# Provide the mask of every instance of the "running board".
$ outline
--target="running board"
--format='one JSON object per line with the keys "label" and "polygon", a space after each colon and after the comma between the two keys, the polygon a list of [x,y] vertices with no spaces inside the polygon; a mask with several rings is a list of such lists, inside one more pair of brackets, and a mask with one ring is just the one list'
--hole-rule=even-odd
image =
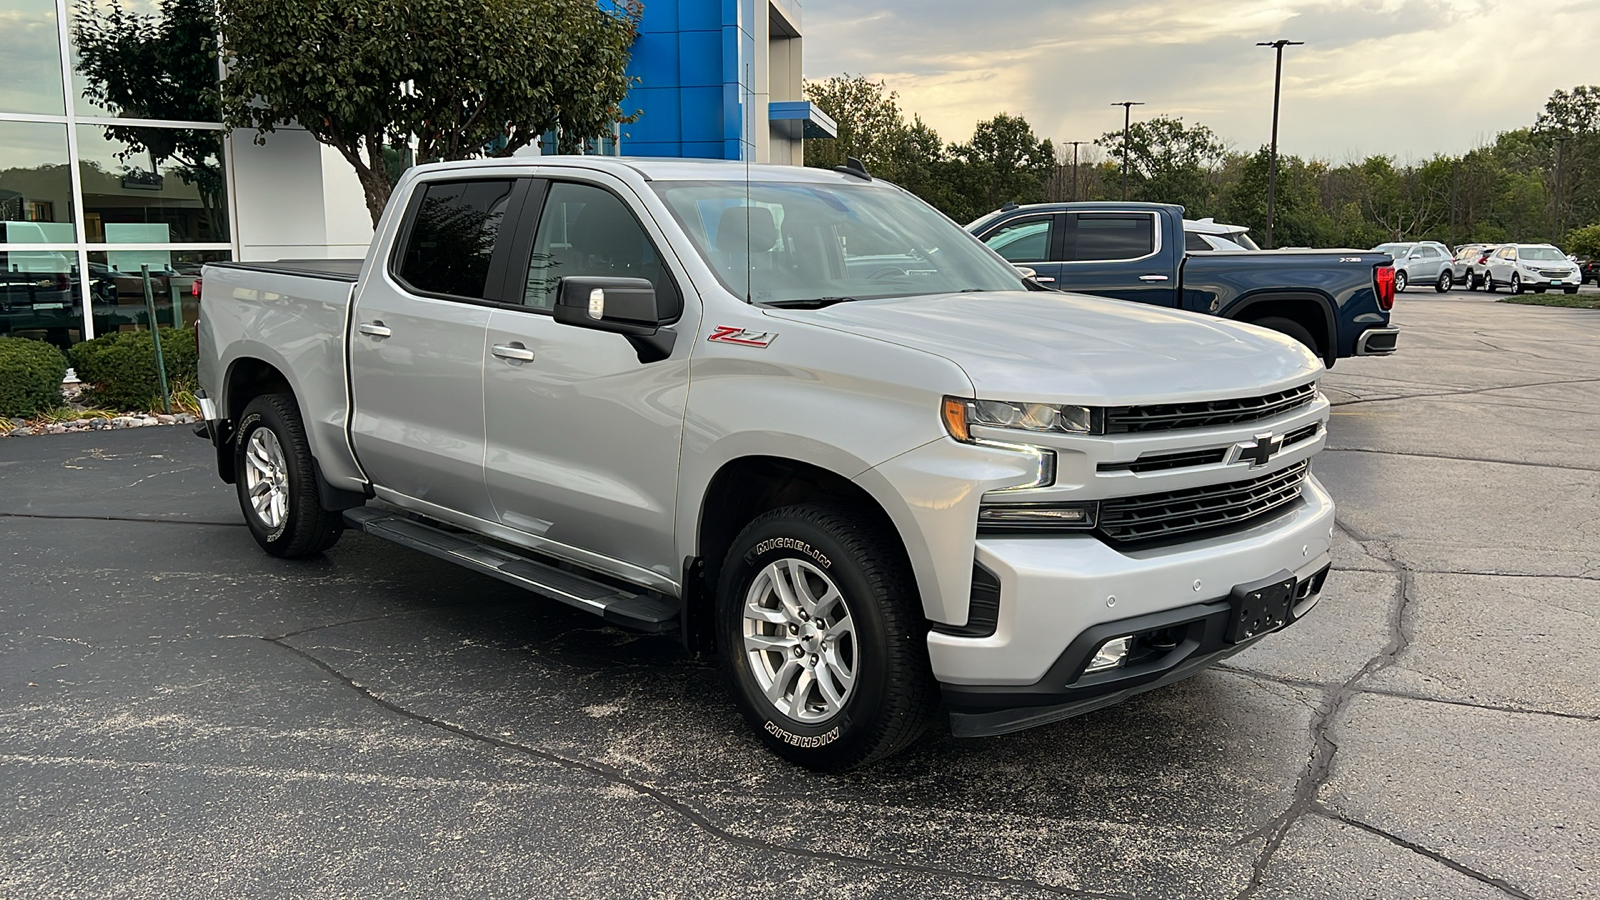
{"label": "running board", "polygon": [[344,511],[343,518],[349,527],[494,577],[537,594],[603,617],[609,623],[653,633],[675,631],[678,627],[678,609],[666,601],[642,594],[635,594],[552,566],[461,534],[452,533],[403,516],[370,507],[358,507]]}

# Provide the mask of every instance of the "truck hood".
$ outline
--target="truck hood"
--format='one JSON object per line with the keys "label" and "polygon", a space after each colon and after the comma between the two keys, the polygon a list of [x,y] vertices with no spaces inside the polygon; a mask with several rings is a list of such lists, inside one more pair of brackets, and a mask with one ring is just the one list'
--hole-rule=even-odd
{"label": "truck hood", "polygon": [[819,310],[769,309],[767,315],[857,334],[937,354],[962,367],[980,396],[987,399],[1105,405],[1175,402],[1259,394],[1300,383],[1324,369],[1321,361],[1298,341],[1265,329],[1213,317],[1088,296],[1053,292],[974,292],[839,303]]}

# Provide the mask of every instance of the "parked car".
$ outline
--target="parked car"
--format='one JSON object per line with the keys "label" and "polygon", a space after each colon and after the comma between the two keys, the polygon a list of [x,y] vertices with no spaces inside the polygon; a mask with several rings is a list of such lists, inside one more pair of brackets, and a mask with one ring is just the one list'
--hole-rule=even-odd
{"label": "parked car", "polygon": [[1393,256],[1397,291],[1403,291],[1412,284],[1432,284],[1438,292],[1448,291],[1453,282],[1449,267],[1454,255],[1444,244],[1430,241],[1379,244],[1373,251],[1387,253]]}
{"label": "parked car", "polygon": [[1537,293],[1543,293],[1548,289],[1559,289],[1568,294],[1576,294],[1581,284],[1580,268],[1551,244],[1509,244],[1499,248],[1488,260],[1487,291],[1494,292],[1502,285],[1518,295],[1530,289]]}
{"label": "parked car", "polygon": [[1340,358],[1358,355],[1383,355],[1395,352],[1399,331],[1389,321],[1394,298],[1393,269],[1386,255],[1356,251],[1327,251],[1188,254],[1182,206],[1141,203],[1091,202],[1012,206],[987,214],[966,228],[1007,260],[1034,271],[1036,280],[1050,288],[1193,311],[1258,324],[1294,336],[1331,366]]}
{"label": "parked car", "polygon": [[1198,220],[1184,219],[1185,249],[1190,252],[1231,251],[1260,251],[1261,249],[1248,234],[1248,227],[1216,223],[1211,216]]}
{"label": "parked car", "polygon": [[1329,403],[1317,387],[1323,363],[1301,345],[1263,327],[1042,289],[917,198],[862,171],[581,156],[451,162],[410,168],[397,183],[366,260],[208,264],[198,329],[202,408],[223,480],[234,482],[248,531],[267,554],[295,558],[328,549],[347,525],[634,629],[678,633],[687,647],[721,654],[737,705],[769,749],[806,767],[843,770],[906,748],[942,708],[957,736],[997,735],[1078,714],[1185,677],[1304,617],[1317,603],[1329,569],[1335,508],[1308,467],[1326,440]]}
{"label": "parked car", "polygon": [[1474,291],[1483,287],[1488,257],[1502,245],[1474,243],[1459,246],[1449,266],[1452,282]]}
{"label": "parked car", "polygon": [[1600,287],[1600,260],[1585,257],[1574,260],[1580,270],[1580,284],[1592,281]]}

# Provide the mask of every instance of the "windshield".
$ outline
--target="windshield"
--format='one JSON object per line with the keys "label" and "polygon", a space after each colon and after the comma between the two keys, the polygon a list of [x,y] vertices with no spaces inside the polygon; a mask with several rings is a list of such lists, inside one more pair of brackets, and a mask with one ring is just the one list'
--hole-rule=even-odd
{"label": "windshield", "polygon": [[1387,253],[1397,258],[1405,256],[1408,250],[1412,245],[1408,244],[1383,244],[1374,248],[1374,252],[1380,252]]}
{"label": "windshield", "polygon": [[1558,249],[1551,247],[1523,247],[1518,250],[1518,257],[1524,260],[1549,261],[1567,261],[1565,256]]}
{"label": "windshield", "polygon": [[1020,274],[926,204],[893,187],[876,185],[717,181],[651,183],[725,288],[756,303],[787,304],[953,292],[1025,290]]}

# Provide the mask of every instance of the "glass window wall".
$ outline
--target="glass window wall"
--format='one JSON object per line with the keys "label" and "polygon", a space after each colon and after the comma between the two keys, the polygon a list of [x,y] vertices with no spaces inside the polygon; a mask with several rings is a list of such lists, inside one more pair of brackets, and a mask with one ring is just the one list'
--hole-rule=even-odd
{"label": "glass window wall", "polygon": [[89,243],[185,243],[224,242],[229,240],[227,207],[221,131],[157,127],[78,125],[79,172],[82,181],[85,227]]}
{"label": "glass window wall", "polygon": [[65,113],[64,105],[57,12],[54,0],[0,0],[0,74],[0,112],[53,115]]}
{"label": "glass window wall", "polygon": [[229,251],[169,250],[110,250],[89,252],[89,273],[94,301],[94,326],[96,335],[117,331],[149,328],[149,315],[144,292],[143,266],[149,266],[151,293],[157,323],[163,327],[190,328],[197,320],[202,266],[207,263],[232,260]]}
{"label": "glass window wall", "polygon": [[70,32],[75,110],[79,117],[110,117],[193,122],[220,122],[218,99],[219,60],[213,0],[120,0],[114,3],[89,1],[70,4],[72,21]]}
{"label": "glass window wall", "polygon": [[0,221],[3,225],[0,243],[69,243],[77,240],[73,223],[72,185],[68,162],[67,129],[63,124],[7,121],[0,120]]}
{"label": "glass window wall", "polygon": [[46,340],[64,349],[82,339],[81,281],[77,272],[77,253],[73,251],[0,249],[0,334]]}

